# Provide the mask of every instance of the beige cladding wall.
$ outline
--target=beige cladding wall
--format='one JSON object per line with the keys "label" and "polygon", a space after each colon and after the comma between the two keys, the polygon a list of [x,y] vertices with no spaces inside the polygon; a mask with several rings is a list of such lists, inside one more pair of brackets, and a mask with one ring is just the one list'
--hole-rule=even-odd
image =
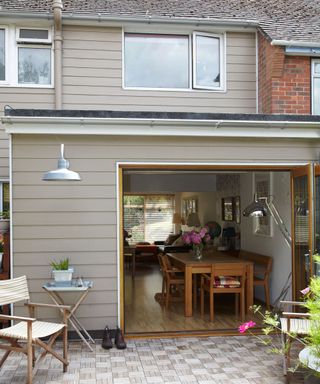
{"label": "beige cladding wall", "polygon": [[121,110],[199,112],[256,113],[256,42],[254,33],[227,33],[226,59],[227,63],[227,92],[199,91],[162,91],[140,90],[122,90],[122,29],[110,28],[64,26],[64,41],[63,66],[63,101],[65,109],[102,109]]}
{"label": "beige cladding wall", "polygon": [[[50,301],[41,288],[42,284],[51,277],[49,264],[52,259],[70,257],[76,273],[94,281],[94,287],[90,295],[79,309],[80,319],[88,329],[101,329],[107,324],[114,326],[117,321],[118,306],[117,245],[117,186],[116,161],[169,162],[204,162],[227,161],[235,162],[246,161],[252,162],[265,161],[279,162],[290,161],[303,161],[317,159],[320,145],[316,141],[280,140],[217,139],[211,138],[155,138],[143,137],[61,136],[13,135],[13,256],[14,260],[13,269],[15,277],[26,273],[29,279],[33,301]],[[71,168],[80,172],[83,180],[75,183],[45,183],[40,180],[45,171],[56,167],[60,142],[65,142],[66,157],[71,161]],[[54,317],[56,313],[48,313],[47,317]],[[16,313],[23,313],[22,308],[18,308]]]}
{"label": "beige cladding wall", "polygon": [[[72,26],[63,26],[63,109],[128,110],[214,112],[256,113],[256,78],[255,55],[255,33],[227,33],[227,92],[190,91],[186,92],[176,91],[135,91],[122,89],[122,28]],[[46,109],[54,109],[54,88],[12,87],[1,87],[0,98],[0,115],[3,114],[4,106],[9,105],[13,108]],[[0,178],[8,178],[9,174],[8,151],[8,137],[0,126]]]}

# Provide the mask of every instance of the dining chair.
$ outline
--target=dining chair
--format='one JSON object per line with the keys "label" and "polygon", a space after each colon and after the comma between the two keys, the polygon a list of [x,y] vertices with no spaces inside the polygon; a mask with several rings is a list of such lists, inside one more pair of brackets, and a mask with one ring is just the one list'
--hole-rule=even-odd
{"label": "dining chair", "polygon": [[209,292],[210,312],[210,321],[214,321],[214,295],[219,294],[234,293],[236,296],[235,305],[237,314],[239,307],[239,301],[238,296],[240,296],[240,308],[241,320],[244,321],[245,313],[245,295],[246,273],[246,267],[245,263],[221,263],[212,265],[210,274],[202,274],[201,279],[200,308],[202,317],[204,314],[204,293],[205,291]]}
{"label": "dining chair", "polygon": [[[68,345],[67,332],[67,314],[70,309],[70,306],[62,306],[51,304],[42,304],[29,302],[30,299],[26,275],[21,277],[0,281],[0,305],[5,305],[25,301],[29,311],[29,317],[25,317],[0,314],[0,320],[20,321],[11,326],[0,330],[0,349],[6,350],[0,361],[0,369],[11,352],[23,352],[27,357],[27,374],[26,379],[27,384],[32,384],[33,371],[39,361],[49,353],[62,362],[63,366],[63,372],[67,371],[68,362],[67,349]],[[61,309],[63,313],[63,323],[57,323],[40,321],[35,318],[35,307],[56,308]],[[63,347],[63,352],[62,356],[53,349],[54,344],[58,336],[62,335]],[[35,347],[43,348],[42,352],[36,360]],[[42,341],[43,338],[48,338],[47,342]]]}
{"label": "dining chair", "polygon": [[[310,330],[311,326],[311,321],[309,318],[309,314],[305,312],[299,312],[299,308],[303,308],[303,302],[293,301],[280,301],[283,307],[283,311],[280,316],[281,336],[282,343],[284,352],[283,357],[283,371],[284,375],[287,375],[288,367],[290,367],[291,353],[291,347],[293,340],[295,340],[299,337],[303,337],[307,336]],[[294,337],[289,336],[294,334]]]}
{"label": "dining chair", "polygon": [[163,276],[162,287],[162,297],[165,297],[165,304],[166,310],[169,306],[169,303],[172,299],[172,288],[175,287],[179,289],[183,287],[185,283],[184,275],[182,271],[173,266],[170,261],[168,256],[165,254],[158,254],[159,259],[160,267]]}

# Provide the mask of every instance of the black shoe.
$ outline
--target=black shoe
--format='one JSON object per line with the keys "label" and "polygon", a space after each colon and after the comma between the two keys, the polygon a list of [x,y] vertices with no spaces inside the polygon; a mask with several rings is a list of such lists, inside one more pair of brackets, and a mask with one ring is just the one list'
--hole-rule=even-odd
{"label": "black shoe", "polygon": [[113,346],[111,335],[111,333],[107,325],[106,327],[103,334],[102,343],[102,348],[107,349],[111,349]]}
{"label": "black shoe", "polygon": [[117,328],[115,336],[115,344],[118,350],[119,349],[126,349],[126,343],[123,336],[122,331],[118,328]]}

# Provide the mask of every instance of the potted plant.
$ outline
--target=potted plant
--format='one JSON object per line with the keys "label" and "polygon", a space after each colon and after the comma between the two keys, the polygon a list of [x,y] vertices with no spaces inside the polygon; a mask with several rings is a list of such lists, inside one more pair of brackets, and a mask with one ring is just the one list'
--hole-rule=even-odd
{"label": "potted plant", "polygon": [[193,251],[196,259],[201,259],[202,257],[202,252],[205,245],[209,242],[211,238],[209,234],[208,233],[208,228],[204,227],[199,230],[193,230],[189,232],[185,232],[182,236],[182,239],[184,243],[188,245],[192,245]]}
{"label": "potted plant", "polygon": [[0,234],[6,233],[9,229],[10,225],[10,215],[9,211],[4,211],[0,212]]}
{"label": "potted plant", "polygon": [[60,262],[53,261],[49,264],[53,267],[52,273],[53,277],[56,282],[71,282],[72,278],[72,275],[74,271],[72,267],[70,267],[69,262],[69,258],[66,258],[59,261]]}

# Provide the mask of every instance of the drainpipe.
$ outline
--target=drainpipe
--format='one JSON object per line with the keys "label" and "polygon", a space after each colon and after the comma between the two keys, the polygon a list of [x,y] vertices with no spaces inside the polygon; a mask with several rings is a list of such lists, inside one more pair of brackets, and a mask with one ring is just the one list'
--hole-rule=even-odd
{"label": "drainpipe", "polygon": [[62,11],[63,7],[62,0],[53,0],[53,4],[52,6],[54,18],[54,77],[55,99],[55,109],[60,110],[62,109]]}

